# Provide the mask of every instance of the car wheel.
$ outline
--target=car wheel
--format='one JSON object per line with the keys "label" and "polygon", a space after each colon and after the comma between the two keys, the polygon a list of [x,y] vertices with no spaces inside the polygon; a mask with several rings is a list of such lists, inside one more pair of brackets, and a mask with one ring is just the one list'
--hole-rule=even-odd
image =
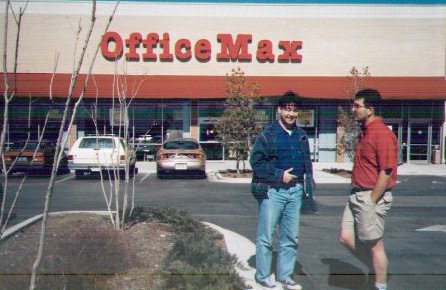
{"label": "car wheel", "polygon": [[129,176],[132,177],[133,177],[138,174],[138,168],[134,168],[136,167],[134,165],[130,167],[129,170]]}
{"label": "car wheel", "polygon": [[66,166],[61,166],[63,167],[59,167],[57,174],[59,175],[66,174],[70,173],[70,169]]}
{"label": "car wheel", "polygon": [[75,176],[76,178],[80,178],[84,176],[84,171],[82,170],[75,170]]}

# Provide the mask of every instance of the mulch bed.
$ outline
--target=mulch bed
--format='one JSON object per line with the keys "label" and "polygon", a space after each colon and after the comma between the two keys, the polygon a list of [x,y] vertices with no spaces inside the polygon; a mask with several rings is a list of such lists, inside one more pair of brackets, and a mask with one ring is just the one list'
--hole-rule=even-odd
{"label": "mulch bed", "polygon": [[[72,214],[60,217],[52,217],[48,218],[47,236],[45,244],[45,251],[39,271],[37,282],[37,289],[155,289],[161,285],[161,274],[159,269],[164,258],[173,246],[174,233],[171,226],[153,219],[137,223],[124,231],[118,231],[113,228],[109,218],[92,214]],[[0,242],[0,289],[29,289],[31,269],[37,254],[41,223],[39,222]]]}

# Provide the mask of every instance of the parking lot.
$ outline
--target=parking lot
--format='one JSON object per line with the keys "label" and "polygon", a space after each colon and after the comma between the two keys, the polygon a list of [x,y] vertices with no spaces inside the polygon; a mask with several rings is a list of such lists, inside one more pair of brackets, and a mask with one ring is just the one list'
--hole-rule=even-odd
{"label": "parking lot", "polygon": [[[400,176],[398,186],[395,192],[394,206],[389,215],[385,240],[389,256],[391,277],[389,283],[390,289],[443,289],[446,284],[446,248],[445,244],[446,206],[446,176],[413,176]],[[214,182],[210,179],[190,179],[178,177],[159,180],[153,172],[143,170],[134,178],[136,206],[167,206],[188,210],[198,219],[216,224],[246,237],[254,243],[257,219],[257,204],[250,194],[248,184]],[[349,185],[345,184],[319,184],[317,194],[320,211],[320,215],[303,215],[301,221],[301,229],[298,276],[305,289],[357,289],[357,282],[363,280],[366,269],[347,252],[337,241],[337,232]],[[90,177],[76,180],[74,174],[66,174],[57,176],[54,194],[51,203],[51,211],[84,210],[102,210],[106,208],[99,179]],[[15,223],[40,213],[43,207],[43,199],[48,181],[48,177],[30,177],[17,204]],[[21,181],[19,176],[10,178],[11,189]],[[109,182],[105,181],[104,186],[109,189]],[[253,257],[248,262],[254,267]]]}

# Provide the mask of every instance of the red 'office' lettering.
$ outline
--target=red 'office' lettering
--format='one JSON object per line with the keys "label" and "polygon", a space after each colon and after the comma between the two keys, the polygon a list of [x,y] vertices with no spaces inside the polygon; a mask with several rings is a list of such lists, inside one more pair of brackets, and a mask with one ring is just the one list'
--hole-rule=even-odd
{"label": "red 'office' lettering", "polygon": [[200,61],[205,62],[210,60],[211,58],[211,43],[206,39],[201,39],[197,41],[194,48],[195,52],[195,58]]}
{"label": "red 'office' lettering", "polygon": [[142,37],[140,33],[131,33],[128,39],[126,39],[126,46],[128,47],[128,51],[125,55],[126,59],[132,61],[139,61],[140,57],[139,53],[136,52],[136,48],[140,45],[142,41]]}
{"label": "red 'office' lettering", "polygon": [[[108,60],[113,61],[117,60],[121,58],[123,54],[123,41],[121,37],[118,33],[109,31],[105,33],[102,38],[101,45],[101,51],[103,56]],[[110,44],[110,43],[114,43],[115,46],[113,51],[109,50]]]}
{"label": "red 'office' lettering", "polygon": [[143,42],[145,49],[146,47],[146,51],[143,55],[143,60],[146,61],[155,61],[157,60],[157,56],[153,51],[153,50],[157,45],[159,41],[159,35],[156,33],[149,33],[146,38]]}
{"label": "red 'office' lettering", "polygon": [[175,45],[175,57],[181,61],[187,61],[191,59],[192,52],[191,51],[191,42],[187,39],[181,39],[177,41]]}
{"label": "red 'office' lettering", "polygon": [[170,53],[170,37],[168,33],[164,33],[163,35],[163,39],[160,41],[160,45],[162,49],[163,47],[163,51],[160,55],[160,60],[163,61],[172,61],[173,59],[173,54]]}

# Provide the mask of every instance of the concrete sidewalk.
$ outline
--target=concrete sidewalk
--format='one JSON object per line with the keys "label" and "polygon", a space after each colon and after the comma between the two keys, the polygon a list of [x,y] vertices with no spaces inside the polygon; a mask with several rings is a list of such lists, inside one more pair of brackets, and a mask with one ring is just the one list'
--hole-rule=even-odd
{"label": "concrete sidewalk", "polygon": [[[343,183],[349,183],[350,179],[333,174],[328,173],[323,171],[323,169],[329,169],[333,168],[351,170],[353,163],[313,163],[314,171],[314,176],[316,183],[326,183],[330,184]],[[419,164],[403,164],[398,167],[398,175],[419,175],[442,176],[446,176],[446,165],[442,164],[431,164],[427,165]],[[207,161],[206,165],[206,169],[210,181],[236,183],[248,183],[252,180],[250,178],[228,179],[223,179],[218,174],[219,170],[235,169],[236,165],[235,161]],[[137,162],[136,165],[140,173],[156,173],[156,162]],[[248,162],[246,162],[246,169],[251,169]]]}

